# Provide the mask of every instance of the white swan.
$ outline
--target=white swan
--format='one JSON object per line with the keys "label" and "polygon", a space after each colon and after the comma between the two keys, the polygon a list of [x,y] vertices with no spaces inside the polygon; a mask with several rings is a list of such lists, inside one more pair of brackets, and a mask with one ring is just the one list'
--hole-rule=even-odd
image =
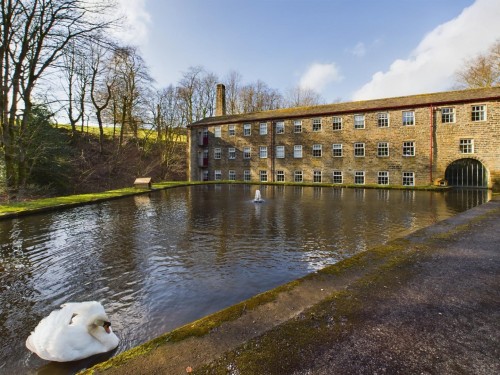
{"label": "white swan", "polygon": [[98,302],[92,300],[91,302],[69,303],[62,304],[61,309],[52,312],[46,317],[41,320],[26,341],[26,347],[43,359],[52,361],[63,362],[81,359],[97,354],[107,352],[117,347],[119,339],[111,330],[109,320],[102,305]]}

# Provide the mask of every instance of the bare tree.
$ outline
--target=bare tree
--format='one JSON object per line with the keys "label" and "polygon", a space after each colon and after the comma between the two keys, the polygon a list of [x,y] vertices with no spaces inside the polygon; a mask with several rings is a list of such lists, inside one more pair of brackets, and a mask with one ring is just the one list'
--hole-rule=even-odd
{"label": "bare tree", "polygon": [[281,108],[283,103],[283,96],[275,89],[270,88],[267,84],[260,80],[255,83],[243,86],[240,91],[240,95],[241,109],[243,113],[262,111]]}
{"label": "bare tree", "polygon": [[13,191],[26,183],[26,156],[23,139],[32,108],[32,95],[37,83],[47,70],[55,65],[70,42],[97,36],[98,32],[108,28],[112,22],[102,20],[101,14],[106,12],[110,4],[104,1],[98,3],[81,0],[3,0],[1,4],[0,43],[0,79],[1,83],[0,94],[0,144],[5,160],[7,188]]}
{"label": "bare tree", "polygon": [[500,40],[497,40],[485,54],[481,54],[465,62],[464,66],[456,74],[456,83],[459,88],[476,88],[500,86]]}
{"label": "bare tree", "polygon": [[287,90],[284,101],[285,101],[285,107],[311,106],[316,105],[324,104],[324,101],[320,94],[315,91],[311,89],[305,89],[297,86],[288,90]]}
{"label": "bare tree", "polygon": [[230,115],[237,114],[241,113],[240,106],[239,97],[240,93],[240,89],[242,78],[241,74],[235,71],[231,71],[224,80],[226,91],[226,104],[227,114]]}

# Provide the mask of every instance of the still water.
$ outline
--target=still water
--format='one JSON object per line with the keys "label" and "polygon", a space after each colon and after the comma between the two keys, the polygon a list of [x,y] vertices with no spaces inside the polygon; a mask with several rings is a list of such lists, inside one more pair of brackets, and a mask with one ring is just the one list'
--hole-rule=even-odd
{"label": "still water", "polygon": [[[96,363],[172,329],[333,263],[376,245],[404,235],[487,201],[490,193],[484,190],[460,190],[447,193],[282,186],[206,185],[174,189],[51,213],[0,222],[0,373],[68,374]],[[114,331],[122,340],[114,353],[67,364],[49,363],[30,353],[24,346],[24,341],[40,319],[66,301],[98,300],[103,303],[111,319]],[[254,204],[252,200],[258,187],[262,192],[263,204]]]}

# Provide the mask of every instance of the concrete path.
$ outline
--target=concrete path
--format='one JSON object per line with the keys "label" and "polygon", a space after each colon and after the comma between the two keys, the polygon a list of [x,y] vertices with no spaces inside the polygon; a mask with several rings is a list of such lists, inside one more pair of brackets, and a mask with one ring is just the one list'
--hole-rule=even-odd
{"label": "concrete path", "polygon": [[430,227],[312,275],[279,293],[277,298],[248,311],[243,311],[238,318],[218,323],[206,334],[171,343],[167,340],[156,348],[139,355],[128,355],[94,369],[96,373],[127,374],[308,374],[500,374],[500,201],[498,197],[492,201]]}

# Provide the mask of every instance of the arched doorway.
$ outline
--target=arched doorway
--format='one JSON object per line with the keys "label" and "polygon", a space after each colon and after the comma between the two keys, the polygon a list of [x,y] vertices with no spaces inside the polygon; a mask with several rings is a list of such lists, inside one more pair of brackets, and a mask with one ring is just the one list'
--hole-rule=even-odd
{"label": "arched doorway", "polygon": [[448,166],[445,172],[445,179],[447,180],[449,185],[459,187],[487,188],[487,171],[483,164],[480,161],[470,158],[460,159],[453,162]]}

